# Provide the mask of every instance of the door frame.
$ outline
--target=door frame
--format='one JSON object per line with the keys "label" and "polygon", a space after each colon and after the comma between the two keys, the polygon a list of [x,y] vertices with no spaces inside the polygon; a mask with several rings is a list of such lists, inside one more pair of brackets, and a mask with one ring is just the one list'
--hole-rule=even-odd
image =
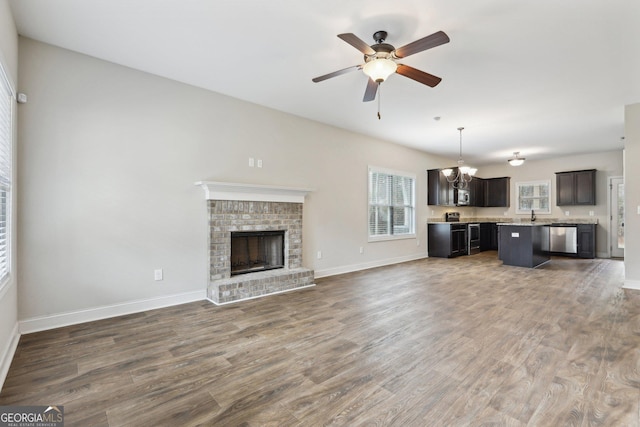
{"label": "door frame", "polygon": [[[613,179],[620,179],[624,183],[624,176],[610,176],[608,179],[607,193],[608,195],[607,201],[608,209],[608,228],[609,228],[607,249],[608,257],[610,258],[612,257],[613,239],[614,234],[613,221],[613,215],[614,211],[612,205],[613,183]],[[625,218],[626,216],[626,208],[625,210]]]}

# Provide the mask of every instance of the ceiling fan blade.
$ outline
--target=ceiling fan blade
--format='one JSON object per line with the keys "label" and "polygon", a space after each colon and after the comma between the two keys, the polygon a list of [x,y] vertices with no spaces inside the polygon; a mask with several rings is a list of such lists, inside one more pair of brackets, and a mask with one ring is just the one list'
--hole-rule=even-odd
{"label": "ceiling fan blade", "polygon": [[374,100],[379,86],[379,83],[376,82],[370,78],[369,77],[367,84],[365,92],[363,99],[363,102],[369,102]]}
{"label": "ceiling fan blade", "polygon": [[338,34],[338,37],[344,41],[351,45],[366,55],[372,55],[376,53],[374,49],[373,49],[365,42],[353,34],[351,33]]}
{"label": "ceiling fan blade", "polygon": [[441,78],[422,71],[406,65],[398,64],[398,67],[396,71],[399,74],[431,87],[434,87],[439,84],[442,79]]}
{"label": "ceiling fan blade", "polygon": [[430,49],[449,42],[450,40],[448,36],[442,31],[438,31],[438,32],[403,46],[395,50],[395,56],[399,58],[403,58],[425,50]]}
{"label": "ceiling fan blade", "polygon": [[357,66],[353,66],[336,71],[333,72],[328,74],[317,77],[312,79],[313,82],[320,82],[328,79],[334,77],[350,72],[356,70],[360,69],[363,67],[360,65],[355,65]]}

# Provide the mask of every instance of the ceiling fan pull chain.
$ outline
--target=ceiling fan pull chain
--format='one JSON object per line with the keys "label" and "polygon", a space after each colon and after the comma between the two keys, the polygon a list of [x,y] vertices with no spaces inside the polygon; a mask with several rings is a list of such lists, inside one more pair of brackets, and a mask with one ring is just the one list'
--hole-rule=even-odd
{"label": "ceiling fan pull chain", "polygon": [[378,83],[378,92],[377,90],[378,96],[378,110],[377,114],[379,121],[381,118],[380,110],[381,100],[381,85],[382,84]]}

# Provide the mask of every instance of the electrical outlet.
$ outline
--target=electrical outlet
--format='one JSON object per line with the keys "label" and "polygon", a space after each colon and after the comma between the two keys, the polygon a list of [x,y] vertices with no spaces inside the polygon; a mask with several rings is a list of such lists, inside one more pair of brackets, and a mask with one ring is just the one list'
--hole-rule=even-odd
{"label": "electrical outlet", "polygon": [[362,254],[364,253],[364,249],[361,245],[361,247],[359,247],[359,253]]}
{"label": "electrical outlet", "polygon": [[249,163],[249,167],[254,167],[254,158],[249,158],[248,165]]}
{"label": "electrical outlet", "polygon": [[589,212],[589,216],[594,216],[594,211],[592,210],[590,211]]}
{"label": "electrical outlet", "polygon": [[570,211],[565,211],[564,214],[565,212],[565,216],[569,216],[570,215]]}
{"label": "electrical outlet", "polygon": [[322,259],[322,251],[317,251],[317,259]]}
{"label": "electrical outlet", "polygon": [[163,270],[161,269],[158,269],[154,270],[154,280],[157,281],[162,281],[163,279]]}
{"label": "electrical outlet", "polygon": [[263,167],[263,163],[262,159],[258,159],[257,162],[257,166],[258,168],[262,168]]}

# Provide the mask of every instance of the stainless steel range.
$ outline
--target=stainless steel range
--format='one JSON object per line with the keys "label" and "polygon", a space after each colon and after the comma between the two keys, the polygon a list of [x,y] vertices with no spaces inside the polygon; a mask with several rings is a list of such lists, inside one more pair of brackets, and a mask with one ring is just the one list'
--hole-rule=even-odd
{"label": "stainless steel range", "polygon": [[459,222],[460,220],[460,213],[458,212],[446,212],[445,215],[445,221],[448,222]]}

